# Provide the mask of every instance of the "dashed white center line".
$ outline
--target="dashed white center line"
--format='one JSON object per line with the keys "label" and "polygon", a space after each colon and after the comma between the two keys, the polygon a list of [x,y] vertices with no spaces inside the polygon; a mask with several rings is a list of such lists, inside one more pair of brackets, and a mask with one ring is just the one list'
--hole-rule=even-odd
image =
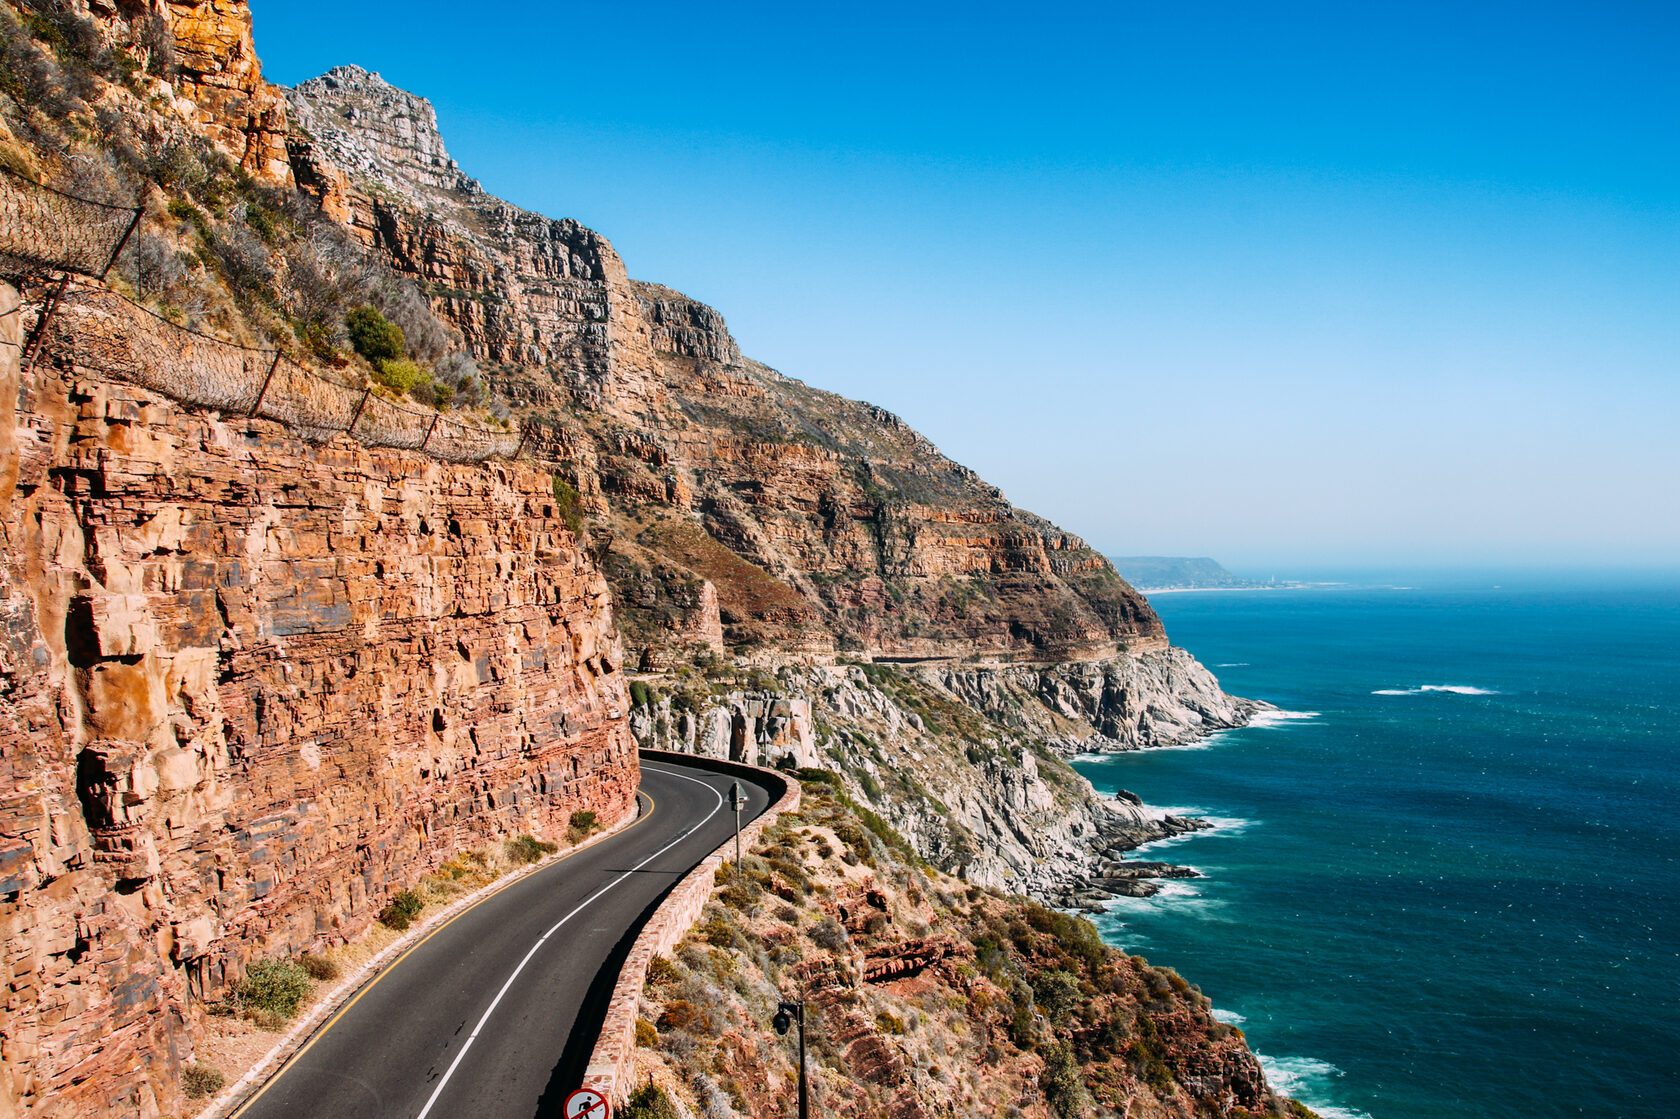
{"label": "dashed white center line", "polygon": [[522,970],[550,937],[571,919],[615,886],[695,832],[713,817],[723,806],[723,797],[715,788],[703,781],[661,768],[660,773],[701,785],[713,794],[716,802],[710,812],[667,844],[602,887],[559,920],[536,941],[510,975],[482,1016],[415,1119],[426,1119],[457,1068]]}

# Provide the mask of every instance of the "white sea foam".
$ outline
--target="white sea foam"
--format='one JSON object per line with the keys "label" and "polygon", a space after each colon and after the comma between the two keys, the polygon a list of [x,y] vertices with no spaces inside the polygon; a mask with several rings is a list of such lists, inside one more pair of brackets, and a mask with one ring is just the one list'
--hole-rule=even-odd
{"label": "white sea foam", "polygon": [[1245,1016],[1236,1012],[1214,1007],[1211,1011],[1213,1017],[1218,1021],[1231,1026],[1239,1026],[1247,1021]]}
{"label": "white sea foam", "polygon": [[1255,712],[1248,725],[1254,727],[1275,727],[1294,722],[1316,719],[1322,716],[1320,712],[1313,711],[1301,712],[1278,709],[1262,709]]}
{"label": "white sea foam", "polygon": [[1249,666],[1249,662],[1228,662],[1218,664],[1214,667],[1222,668],[1233,667],[1245,667]]}
{"label": "white sea foam", "polygon": [[1270,1085],[1281,1094],[1298,1099],[1325,1119],[1373,1119],[1370,1115],[1362,1111],[1323,1102],[1333,1081],[1345,1074],[1329,1062],[1307,1057],[1290,1057],[1274,1058],[1255,1052]]}
{"label": "white sea foam", "polygon": [[1370,694],[1388,696],[1405,696],[1432,693],[1447,693],[1461,695],[1488,696],[1502,694],[1497,690],[1465,685],[1439,685],[1428,684],[1410,688],[1377,689]]}

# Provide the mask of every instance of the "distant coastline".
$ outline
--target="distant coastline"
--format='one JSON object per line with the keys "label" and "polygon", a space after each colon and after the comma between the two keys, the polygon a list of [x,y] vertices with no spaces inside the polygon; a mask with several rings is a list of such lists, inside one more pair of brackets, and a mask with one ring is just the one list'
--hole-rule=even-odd
{"label": "distant coastline", "polygon": [[1214,559],[1205,557],[1137,556],[1109,556],[1110,560],[1126,580],[1142,593],[1149,594],[1188,591],[1282,589],[1298,588],[1309,584],[1277,579],[1257,580],[1234,574]]}

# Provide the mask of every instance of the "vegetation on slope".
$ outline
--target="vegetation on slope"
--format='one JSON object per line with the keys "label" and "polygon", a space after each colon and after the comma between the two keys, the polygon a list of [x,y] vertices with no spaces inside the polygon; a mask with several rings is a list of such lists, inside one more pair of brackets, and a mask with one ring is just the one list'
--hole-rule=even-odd
{"label": "vegetation on slope", "polygon": [[1069,1118],[1076,1115],[1247,1116],[1291,1114],[1294,1106],[1270,1093],[1239,1031],[1213,1019],[1207,999],[1173,972],[1103,945],[1090,923],[1017,897],[972,887],[904,855],[882,824],[859,817],[827,778],[810,774],[801,813],[782,818],[739,865],[726,864],[699,925],[669,958],[656,958],[643,994],[638,1079],[655,1086],[671,1114],[707,1117],[791,1113],[795,1080],[793,1038],[779,1039],[768,1026],[780,999],[805,998],[813,1113],[841,1116],[1006,1115]]}

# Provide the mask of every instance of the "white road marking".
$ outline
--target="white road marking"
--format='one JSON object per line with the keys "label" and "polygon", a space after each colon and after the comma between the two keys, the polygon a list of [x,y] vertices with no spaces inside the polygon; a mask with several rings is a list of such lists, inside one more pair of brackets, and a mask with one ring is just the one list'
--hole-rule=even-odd
{"label": "white road marking", "polygon": [[456,1069],[523,968],[549,938],[573,917],[615,886],[695,832],[722,808],[724,801],[721,792],[706,782],[661,768],[660,773],[701,785],[714,795],[716,803],[709,813],[670,842],[601,888],[558,921],[539,938],[512,972],[477,1024],[416,1118],[426,1119]]}

